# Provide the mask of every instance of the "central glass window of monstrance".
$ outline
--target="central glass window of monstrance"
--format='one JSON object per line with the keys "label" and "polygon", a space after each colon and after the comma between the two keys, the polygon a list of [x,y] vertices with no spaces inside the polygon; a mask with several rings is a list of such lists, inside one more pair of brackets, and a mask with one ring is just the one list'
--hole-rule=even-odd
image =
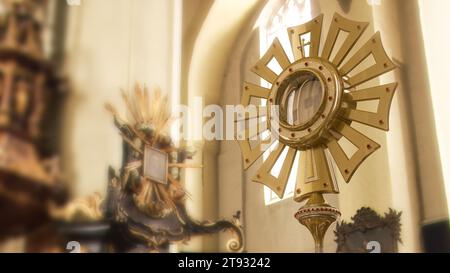
{"label": "central glass window of monstrance", "polygon": [[[288,0],[283,5],[271,10],[263,10],[259,21],[260,47],[260,53],[262,57],[275,38],[279,39],[290,60],[295,60],[291,51],[289,38],[287,34],[287,28],[305,23],[312,19],[311,0]],[[292,90],[286,98],[286,122],[292,125],[300,124],[312,118],[320,105],[322,91],[317,92],[317,88],[321,88],[318,79],[311,78],[299,86],[291,85]],[[294,192],[297,174],[295,167],[289,178],[284,197],[284,199],[292,197]],[[280,201],[276,194],[267,187],[264,187],[264,198],[266,206]],[[283,160],[278,160],[271,172],[273,176],[278,176],[281,169]],[[276,73],[279,74],[282,68],[276,63],[271,62],[267,65]],[[263,160],[267,160],[268,155],[276,148],[277,140],[275,144],[264,153]],[[309,35],[302,36],[303,44],[309,43]],[[261,79],[261,85],[270,88],[270,84]],[[282,159],[287,155],[287,149],[285,149],[279,158]],[[298,165],[299,153],[297,154],[293,165]],[[305,56],[309,55],[308,47],[305,47]],[[268,137],[263,134],[262,138]]]}
{"label": "central glass window of monstrance", "polygon": [[320,80],[311,73],[306,73],[303,75],[292,75],[294,76],[284,90],[282,97],[279,103],[281,111],[281,117],[284,117],[286,123],[292,126],[299,126],[304,124],[313,118],[317,113],[321,105],[324,94]]}

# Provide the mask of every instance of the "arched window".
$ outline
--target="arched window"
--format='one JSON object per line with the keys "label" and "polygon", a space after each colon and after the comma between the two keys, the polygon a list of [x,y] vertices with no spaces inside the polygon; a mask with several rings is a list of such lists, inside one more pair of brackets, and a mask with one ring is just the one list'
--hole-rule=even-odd
{"label": "arched window", "polygon": [[[260,54],[262,57],[275,38],[279,39],[288,56],[291,61],[294,59],[290,44],[289,38],[287,32],[287,28],[305,23],[312,19],[311,0],[289,0],[287,1],[278,1],[267,6],[263,11],[259,20]],[[284,197],[285,199],[293,196],[296,180],[296,168],[294,168],[289,178]],[[265,186],[264,193],[265,204],[268,205],[281,201],[274,192]],[[281,72],[281,68],[274,60],[267,65],[277,74]],[[272,170],[272,174],[275,175],[280,172],[283,160],[278,160]],[[267,158],[270,153],[276,146],[277,142],[263,154],[263,161]],[[261,84],[269,89],[270,84],[261,78]],[[298,165],[299,155],[298,152],[293,166]],[[309,37],[305,35],[303,43],[307,45]],[[279,158],[286,157],[287,151],[286,149]]]}

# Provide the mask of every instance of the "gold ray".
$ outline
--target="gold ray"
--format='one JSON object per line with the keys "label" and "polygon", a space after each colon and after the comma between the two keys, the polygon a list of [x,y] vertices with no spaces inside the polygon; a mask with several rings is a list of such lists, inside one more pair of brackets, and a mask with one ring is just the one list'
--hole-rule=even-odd
{"label": "gold ray", "polygon": [[345,181],[348,183],[351,178],[356,170],[363,161],[380,147],[380,145],[356,130],[345,123],[340,123],[340,128],[336,128],[337,133],[348,139],[348,140],[359,149],[349,159],[336,139],[331,140],[327,145],[329,150],[337,165]]}
{"label": "gold ray", "polygon": [[272,44],[265,54],[257,63],[252,69],[253,72],[272,84],[275,82],[278,75],[274,72],[268,67],[269,62],[274,58],[278,63],[284,71],[291,64],[278,38],[275,38]]}
{"label": "gold ray", "polygon": [[362,123],[367,125],[373,127],[388,131],[389,129],[389,114],[394,93],[397,87],[397,82],[389,84],[351,92],[345,94],[344,99],[349,102],[353,102],[373,100],[379,99],[377,111],[376,113],[360,110],[352,109],[349,108],[344,112],[341,115],[343,118]]}
{"label": "gold ray", "polygon": [[135,85],[134,93],[135,91],[134,98],[134,106],[141,122],[145,122],[145,113],[144,111],[146,102],[144,101],[144,97],[143,92],[140,85],[137,82]]}
{"label": "gold ray", "polygon": [[349,71],[350,72],[369,56],[372,55],[376,63],[370,67],[364,70],[353,76],[349,77],[348,82],[351,88],[372,79],[389,71],[395,69],[395,66],[386,53],[382,44],[381,37],[380,33],[378,31],[371,39],[355,53],[339,71],[342,76],[348,75]]}
{"label": "gold ray", "polygon": [[251,83],[245,82],[244,84],[244,88],[241,100],[241,104],[244,106],[248,106],[250,103],[252,97],[264,99],[266,99],[269,97],[271,90]]}
{"label": "gold ray", "polygon": [[268,140],[264,141],[261,142],[252,149],[251,145],[249,140],[239,140],[238,143],[240,147],[243,157],[244,167],[245,171],[247,169],[256,162],[257,159],[261,157],[266,150],[275,142],[276,138],[274,138],[270,136]]}
{"label": "gold ray", "polygon": [[365,22],[352,21],[341,16],[337,13],[335,13],[327,35],[326,41],[322,53],[322,58],[329,60],[332,52],[335,46],[337,39],[339,36],[340,31],[344,31],[348,33],[347,37],[339,50],[333,60],[332,63],[338,67],[342,62],[356,43],[363,33],[368,27],[369,23]]}
{"label": "gold ray", "polygon": [[134,123],[138,123],[139,121],[139,116],[133,105],[129,95],[125,90],[121,89],[121,94],[129,113],[130,113]]}
{"label": "gold ray", "polygon": [[149,96],[149,91],[147,87],[147,86],[144,85],[143,94],[143,99],[145,103],[143,112],[144,110],[145,121],[146,123],[150,122],[150,116],[149,103],[150,105]]}
{"label": "gold ray", "polygon": [[236,113],[235,120],[235,122],[243,121],[252,119],[257,118],[264,117],[268,114],[267,113],[268,108],[265,106],[256,106],[256,111],[246,111],[243,113]]}
{"label": "gold ray", "polygon": [[254,138],[267,130],[268,130],[267,121],[263,121],[257,124],[253,123],[242,131],[238,133],[237,134],[236,139],[240,140],[247,139],[245,140],[250,140],[253,138]]}
{"label": "gold ray", "polygon": [[[244,165],[244,169],[248,169],[274,142],[276,139],[270,136],[269,140],[264,141],[259,143],[257,146],[252,149],[249,139],[238,138],[238,143],[240,147],[243,157]],[[252,97],[256,98],[267,99],[270,93],[270,89],[266,89],[258,85],[246,82],[244,84],[242,97],[241,100],[241,104],[245,107],[249,106]],[[246,112],[244,117],[235,116],[235,122],[245,121],[245,118],[250,118],[252,114]],[[248,131],[244,130],[245,135],[248,135]],[[258,106],[258,110],[263,110],[259,108],[264,106]],[[257,126],[261,129],[265,127],[262,126]],[[267,128],[267,124],[263,125]]]}
{"label": "gold ray", "polygon": [[326,193],[340,193],[334,179],[334,175],[330,171],[329,163],[325,154],[324,146],[319,146],[300,152],[300,157],[297,176],[297,183],[294,195],[295,201],[300,202],[309,197],[313,192]]}
{"label": "gold ray", "polygon": [[[304,57],[308,57],[304,53],[304,48],[306,45],[310,45],[309,53],[309,57],[318,57],[322,27],[323,18],[323,14],[306,23],[295,27],[288,28],[288,36],[289,36],[292,49],[296,61]],[[301,36],[309,33],[311,34],[310,43],[306,44],[301,40]]]}
{"label": "gold ray", "polygon": [[283,197],[284,193],[291,171],[297,150],[290,147],[288,147],[288,151],[282,167],[280,172],[278,178],[275,177],[270,173],[273,167],[281,155],[286,145],[279,143],[277,149],[272,152],[260,168],[257,173],[251,180],[265,185],[277,194],[281,198]]}

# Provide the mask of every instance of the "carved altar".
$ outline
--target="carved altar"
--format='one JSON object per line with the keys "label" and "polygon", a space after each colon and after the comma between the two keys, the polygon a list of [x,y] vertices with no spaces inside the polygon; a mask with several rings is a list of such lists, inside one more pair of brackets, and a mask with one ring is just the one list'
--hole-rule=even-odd
{"label": "carved altar", "polygon": [[[58,178],[58,161],[53,152],[46,149],[41,131],[42,121],[47,109],[45,104],[56,92],[58,81],[54,75],[51,63],[44,57],[41,38],[41,23],[35,18],[35,14],[43,5],[42,1],[2,1],[6,11],[0,17],[0,190],[0,227],[0,241],[5,237],[22,234],[28,232],[50,220],[47,207],[48,202],[62,201],[64,197],[63,189]],[[45,123],[52,123],[49,119],[45,118]]]}

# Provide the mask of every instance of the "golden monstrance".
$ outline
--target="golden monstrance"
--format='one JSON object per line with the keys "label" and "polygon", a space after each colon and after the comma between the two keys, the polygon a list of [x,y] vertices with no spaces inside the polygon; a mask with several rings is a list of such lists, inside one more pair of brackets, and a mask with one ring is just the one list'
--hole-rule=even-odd
{"label": "golden monstrance", "polygon": [[[360,85],[392,70],[396,67],[384,50],[379,31],[374,35],[361,47],[353,50],[354,54],[349,54],[369,24],[350,20],[335,14],[331,22],[326,39],[320,52],[323,14],[304,24],[287,29],[295,61],[291,63],[279,40],[275,39],[263,57],[253,66],[252,71],[270,84],[272,88],[266,88],[258,84],[244,83],[241,104],[245,106],[254,105],[260,110],[236,116],[235,121],[244,128],[237,136],[243,157],[244,166],[246,170],[254,163],[273,145],[277,144],[251,180],[266,185],[282,199],[292,168],[298,168],[294,199],[298,202],[306,201],[305,205],[300,208],[295,215],[299,222],[307,227],[314,237],[316,252],[323,252],[323,238],[328,228],[341,213],[324,201],[323,194],[339,194],[334,175],[332,158],[347,184],[364,160],[378,149],[380,145],[353,127],[351,123],[356,122],[387,131],[389,127],[389,108],[398,83],[385,84],[362,89]],[[349,157],[339,141],[344,137],[358,149]],[[363,110],[357,105],[366,101],[378,101],[378,107],[374,112]],[[282,69],[281,73],[277,74],[267,66],[274,59]],[[277,178],[270,171],[279,160],[282,166]],[[298,151],[300,158],[298,166],[293,166]],[[372,64],[368,66],[366,61],[371,59]],[[339,43],[336,41],[345,34]],[[283,152],[287,155],[281,158]]]}

